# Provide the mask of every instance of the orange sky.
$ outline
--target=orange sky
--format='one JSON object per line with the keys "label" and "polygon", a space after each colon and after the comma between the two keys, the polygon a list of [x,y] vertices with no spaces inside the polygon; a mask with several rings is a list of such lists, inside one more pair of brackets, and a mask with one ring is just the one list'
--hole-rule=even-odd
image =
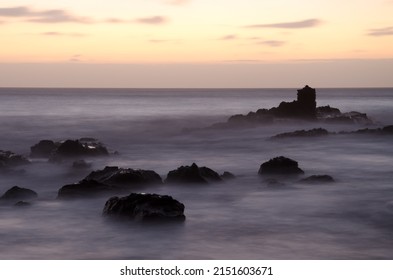
{"label": "orange sky", "polygon": [[[208,86],[225,87],[225,74],[231,81],[238,80],[233,86],[265,87],[277,82],[276,87],[287,86],[296,86],[296,80],[289,82],[282,76],[296,65],[304,72],[294,75],[301,80],[308,73],[320,75],[317,82],[324,86],[393,86],[391,79],[385,77],[384,71],[392,71],[393,47],[393,1],[387,0],[339,0],[300,0],[296,1],[284,0],[267,1],[257,0],[116,0],[112,1],[96,0],[61,0],[57,1],[41,0],[2,0],[0,6],[0,34],[1,38],[0,67],[0,86],[93,86],[101,74],[105,72],[107,84],[99,86],[153,87]],[[119,70],[140,76],[139,83],[130,79],[119,80]],[[332,80],[342,76],[343,66],[347,70],[355,71],[346,83]],[[217,83],[199,80],[208,72],[213,72],[221,67],[215,75]],[[170,70],[174,76],[179,75],[189,82],[185,83],[169,77],[164,80],[159,77],[165,75]],[[85,81],[68,78],[73,73],[80,72]],[[56,83],[45,81],[45,76],[57,74]],[[147,69],[145,76],[138,72],[138,64]],[[324,77],[329,69],[334,69],[335,64],[337,72],[330,73],[330,77]],[[356,80],[356,76],[368,77],[370,81]],[[260,78],[259,73],[270,75],[270,79]],[[84,72],[89,67],[90,75]],[[275,71],[267,71],[270,66]],[[297,82],[303,84],[303,80]]]}

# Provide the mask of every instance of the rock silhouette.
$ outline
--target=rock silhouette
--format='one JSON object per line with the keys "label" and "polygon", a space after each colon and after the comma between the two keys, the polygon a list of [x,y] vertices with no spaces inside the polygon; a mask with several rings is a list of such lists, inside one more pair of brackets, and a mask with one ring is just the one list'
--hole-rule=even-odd
{"label": "rock silhouette", "polygon": [[163,196],[156,194],[141,194],[133,193],[128,196],[119,198],[120,197],[111,197],[105,204],[103,211],[103,216],[122,217],[138,221],[185,221],[184,209],[185,209],[184,205],[170,196],[164,195]]}
{"label": "rock silhouette", "polygon": [[269,160],[261,165],[258,174],[263,175],[277,175],[286,176],[299,175],[304,174],[304,171],[298,167],[298,162],[288,158],[281,156]]}
{"label": "rock silhouette", "polygon": [[38,196],[36,192],[30,189],[25,188],[21,188],[17,186],[14,186],[5,192],[0,198],[1,200],[12,201],[16,201],[27,200],[36,199]]}
{"label": "rock silhouette", "polygon": [[300,180],[299,182],[301,183],[314,184],[319,183],[317,184],[326,183],[331,183],[336,181],[329,175],[313,175],[306,178]]}
{"label": "rock silhouette", "polygon": [[218,182],[223,180],[218,173],[211,169],[206,167],[199,167],[194,163],[190,166],[182,166],[175,170],[169,172],[165,181],[166,183],[181,184],[179,183],[194,184],[207,184],[210,182]]}
{"label": "rock silhouette", "polygon": [[21,155],[16,154],[10,151],[6,151],[0,150],[0,170],[9,168],[16,167],[23,165],[29,164],[30,162],[28,159]]}

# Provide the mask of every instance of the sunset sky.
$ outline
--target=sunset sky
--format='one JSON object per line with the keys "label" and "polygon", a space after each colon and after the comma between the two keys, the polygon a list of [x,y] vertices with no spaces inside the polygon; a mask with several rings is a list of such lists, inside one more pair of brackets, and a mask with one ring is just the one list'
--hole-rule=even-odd
{"label": "sunset sky", "polygon": [[387,0],[290,0],[115,0],[111,1],[103,0],[1,0],[0,5],[0,86],[137,87],[294,87],[308,83],[318,86],[330,87],[343,86],[393,86],[393,0]]}

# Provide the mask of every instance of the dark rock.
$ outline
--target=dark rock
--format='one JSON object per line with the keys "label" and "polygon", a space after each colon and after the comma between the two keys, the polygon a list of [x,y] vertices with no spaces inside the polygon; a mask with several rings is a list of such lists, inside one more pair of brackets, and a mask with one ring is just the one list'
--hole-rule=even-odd
{"label": "dark rock", "polygon": [[290,102],[281,102],[277,108],[273,108],[269,110],[270,113],[278,117],[293,118],[316,119],[316,91],[312,88],[307,85],[302,89],[298,90],[297,100]]}
{"label": "dark rock", "polygon": [[57,199],[67,199],[86,198],[90,198],[98,196],[103,194],[119,192],[125,191],[124,189],[117,187],[111,186],[92,180],[83,180],[78,183],[66,185],[61,188],[58,192]]}
{"label": "dark rock", "polygon": [[14,204],[14,206],[19,207],[27,207],[31,206],[31,203],[24,201],[18,201],[18,202]]}
{"label": "dark rock", "polygon": [[72,168],[77,169],[87,169],[91,167],[91,163],[88,163],[84,160],[77,160],[73,162],[72,167]]}
{"label": "dark rock", "polygon": [[272,178],[267,180],[266,181],[267,187],[272,188],[279,188],[286,187],[286,184],[283,183],[278,181],[279,180],[273,179]]}
{"label": "dark rock", "polygon": [[353,123],[366,124],[370,124],[373,122],[368,118],[367,114],[366,114],[353,111],[351,112],[343,113],[339,115],[325,117],[323,120],[327,122],[334,123]]}
{"label": "dark rock", "polygon": [[101,183],[109,185],[126,185],[133,186],[137,185],[162,184],[162,179],[156,172],[149,170],[136,170],[128,168],[128,169],[116,167],[111,167],[107,166],[102,170],[94,171],[89,174],[84,180],[94,180]]}
{"label": "dark rock", "polygon": [[36,192],[32,190],[25,188],[21,188],[17,186],[15,186],[5,192],[0,198],[0,199],[9,201],[13,201],[26,200],[36,199],[38,196]]}
{"label": "dark rock", "polygon": [[217,182],[222,180],[218,173],[209,168],[205,167],[199,167],[194,163],[190,166],[182,166],[175,170],[170,171],[167,175],[165,182],[168,183],[174,183],[178,184],[180,183],[193,184],[206,184],[210,182]]}
{"label": "dark rock", "polygon": [[18,155],[10,151],[6,151],[0,150],[0,169],[2,168],[6,168],[15,167],[28,164],[30,163],[30,161],[21,155]]}
{"label": "dark rock", "polygon": [[224,180],[230,180],[236,178],[236,176],[230,172],[225,171],[220,177]]}
{"label": "dark rock", "polygon": [[[96,156],[104,156],[109,154],[107,148],[101,144],[101,143],[94,139],[92,139],[96,141],[81,141],[87,138],[83,138],[79,140],[67,140],[59,145],[57,149],[54,154],[54,157],[73,157]],[[91,140],[90,138],[87,139]]]}
{"label": "dark rock", "polygon": [[281,156],[269,160],[261,165],[259,171],[257,172],[261,175],[297,175],[304,174],[304,171],[299,168],[298,166],[298,162],[295,161],[291,159]]}
{"label": "dark rock", "polygon": [[41,140],[41,141],[30,148],[31,151],[30,156],[30,157],[35,158],[49,158],[56,150],[59,145],[59,143],[55,143],[54,141],[50,140]]}
{"label": "dark rock", "polygon": [[319,107],[316,108],[317,117],[320,118],[329,118],[336,117],[341,115],[341,111],[339,109],[332,107],[331,108],[328,104],[327,106],[323,106]]}
{"label": "dark rock", "polygon": [[315,137],[326,136],[330,133],[325,129],[321,128],[314,128],[316,129],[306,130],[299,130],[292,132],[284,133],[271,137],[274,138],[280,138],[299,137]]}
{"label": "dark rock", "polygon": [[382,132],[386,134],[393,134],[393,125],[388,125],[390,126],[386,126],[382,128]]}
{"label": "dark rock", "polygon": [[184,210],[184,205],[170,196],[153,194],[139,194],[133,193],[128,196],[119,198],[120,197],[112,197],[106,202],[103,211],[103,215],[108,216],[123,217],[138,221],[185,221]]}
{"label": "dark rock", "polygon": [[299,181],[299,182],[304,183],[310,184],[323,183],[330,183],[335,182],[333,178],[329,175],[313,175]]}

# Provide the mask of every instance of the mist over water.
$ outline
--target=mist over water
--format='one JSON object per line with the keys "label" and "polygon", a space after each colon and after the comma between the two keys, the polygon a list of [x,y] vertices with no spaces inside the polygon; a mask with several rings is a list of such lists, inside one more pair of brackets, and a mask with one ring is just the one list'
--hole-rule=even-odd
{"label": "mist over water", "polygon": [[[202,128],[218,122],[225,122],[230,115],[276,106],[282,101],[296,100],[296,89],[178,89],[174,90],[80,89],[0,89],[0,148],[28,156],[31,146],[43,139],[59,140],[92,137],[99,139],[112,151],[118,151],[119,155],[101,158],[89,158],[93,169],[80,172],[73,171],[69,163],[55,164],[35,159],[20,175],[0,174],[0,195],[15,185],[35,190],[40,197],[31,207],[21,209],[0,203],[0,258],[5,259],[393,259],[393,137],[366,135],[333,135],[317,138],[292,138],[276,140],[268,139],[273,135],[294,130],[321,127],[333,132],[365,128],[360,125],[341,125],[300,122],[240,129],[202,130],[198,129],[187,131],[183,128]],[[238,176],[234,180],[206,186],[151,186],[139,191],[170,195],[185,204],[185,224],[154,225],[109,222],[101,216],[105,202],[111,195],[93,199],[69,201],[56,200],[58,190],[64,185],[79,181],[93,170],[101,169],[107,165],[154,170],[164,179],[169,170],[194,163],[214,169],[221,174],[227,170]],[[345,111],[358,111],[366,113],[376,122],[375,127],[393,124],[393,89],[317,89],[317,106],[331,105]],[[337,182],[325,184],[300,184],[293,180],[280,180],[281,186],[272,186],[257,174],[260,165],[271,158],[282,155],[298,161],[306,176],[328,174]]]}

